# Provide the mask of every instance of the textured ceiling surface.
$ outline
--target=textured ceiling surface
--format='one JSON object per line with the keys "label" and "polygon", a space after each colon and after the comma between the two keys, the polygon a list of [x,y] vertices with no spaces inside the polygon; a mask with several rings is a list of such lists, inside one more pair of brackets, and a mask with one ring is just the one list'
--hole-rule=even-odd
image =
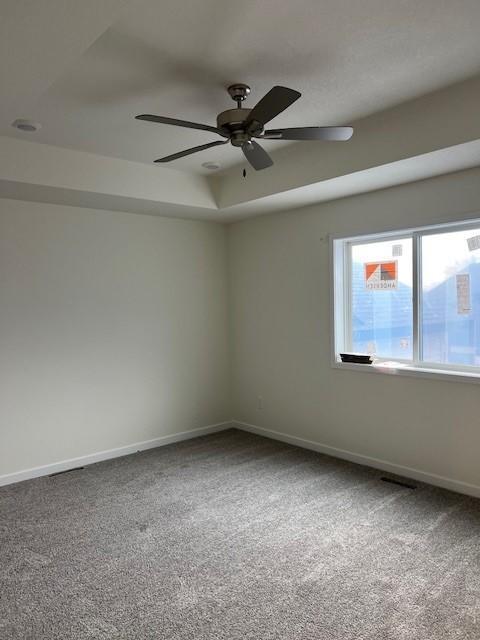
{"label": "textured ceiling surface", "polygon": [[[144,0],[126,4],[122,14],[48,89],[16,115],[40,121],[44,126],[31,140],[146,163],[167,154],[216,139],[207,133],[135,121],[133,115],[146,112],[214,124],[217,113],[234,106],[225,89],[231,82],[247,82],[253,89],[247,106],[252,106],[273,84],[282,84],[302,91],[302,98],[274,121],[275,126],[344,124],[480,72],[480,2],[476,0],[367,0],[298,0],[294,3],[277,0],[244,0],[239,4],[222,0]],[[190,172],[204,172],[201,163],[217,159],[223,169],[241,160],[240,150],[225,146],[174,162],[169,167]],[[0,135],[27,137],[11,128],[10,122],[0,122]],[[285,143],[269,142],[264,144],[270,151]]]}

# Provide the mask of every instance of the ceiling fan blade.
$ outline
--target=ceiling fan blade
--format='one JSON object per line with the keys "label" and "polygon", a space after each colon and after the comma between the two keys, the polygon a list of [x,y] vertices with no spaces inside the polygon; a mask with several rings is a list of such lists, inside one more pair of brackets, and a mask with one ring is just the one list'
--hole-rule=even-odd
{"label": "ceiling fan blade", "polygon": [[349,140],[353,134],[353,128],[349,126],[339,127],[315,127],[293,128],[270,130],[265,131],[262,138],[274,140],[315,140],[344,141]]}
{"label": "ceiling fan blade", "polygon": [[228,132],[213,126],[197,123],[171,118],[149,114],[142,114],[135,116],[135,119],[151,122],[178,126],[187,128],[207,131],[218,134],[224,137],[228,137],[229,136]]}
{"label": "ceiling fan blade", "polygon": [[251,165],[255,170],[259,170],[267,168],[273,165],[273,161],[268,154],[259,144],[254,141],[250,141],[242,144],[242,150],[246,158]]}
{"label": "ceiling fan blade", "polygon": [[274,86],[256,105],[249,114],[247,121],[247,130],[250,123],[259,123],[263,126],[295,102],[302,95],[297,91],[281,86]]}
{"label": "ceiling fan blade", "polygon": [[165,157],[158,159],[153,162],[158,163],[163,163],[172,161],[188,155],[196,153],[213,147],[219,145],[223,145],[228,143],[228,140],[223,141],[216,141],[195,147],[187,149]]}

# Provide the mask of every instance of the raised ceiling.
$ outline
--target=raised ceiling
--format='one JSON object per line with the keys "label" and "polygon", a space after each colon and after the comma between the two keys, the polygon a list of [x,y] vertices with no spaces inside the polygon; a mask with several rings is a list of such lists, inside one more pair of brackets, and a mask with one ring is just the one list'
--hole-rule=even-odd
{"label": "raised ceiling", "polygon": [[[217,113],[233,105],[225,89],[232,81],[246,82],[252,86],[251,106],[274,84],[282,84],[302,91],[302,98],[274,122],[278,126],[345,124],[480,72],[480,4],[479,0],[364,0],[357,2],[350,0],[245,0],[235,3],[222,0],[141,0],[101,3],[109,8],[109,16],[91,7],[76,19],[78,28],[73,27],[66,10],[50,17],[39,10],[40,3],[18,1],[1,3],[19,20],[26,4],[51,31],[51,38],[89,32],[79,45],[77,58],[72,47],[53,83],[26,97],[15,117],[29,117],[44,124],[34,138],[11,129],[10,110],[0,123],[0,134],[147,164],[160,156],[213,140],[207,133],[134,121],[134,114],[148,112],[213,124]],[[212,150],[174,162],[168,168],[188,172],[203,173],[202,162],[218,159],[223,170],[240,161],[239,150],[228,146]],[[271,142],[264,144],[270,150],[278,149],[282,143]],[[10,71],[23,60],[10,59]],[[298,145],[291,145],[293,163]],[[49,64],[59,64],[59,60],[52,55]],[[66,5],[55,0],[51,5]]]}
{"label": "raised ceiling", "polygon": [[[365,0],[320,0],[228,2],[224,0],[47,0],[0,0],[0,197],[64,204],[82,207],[225,221],[296,207],[451,172],[480,166],[480,38],[480,3],[476,0]],[[355,124],[355,135],[348,143],[266,143],[276,162],[272,168],[242,176],[243,160],[237,149],[223,147],[166,165],[153,165],[154,158],[211,140],[207,133],[135,121],[135,113],[150,112],[213,124],[216,114],[232,105],[225,88],[234,81],[252,85],[252,104],[276,83],[299,89],[304,97],[271,123],[275,126]],[[17,117],[40,121],[44,127],[35,134],[20,133],[9,126]],[[222,171],[203,175],[200,165],[207,160],[220,160]]]}

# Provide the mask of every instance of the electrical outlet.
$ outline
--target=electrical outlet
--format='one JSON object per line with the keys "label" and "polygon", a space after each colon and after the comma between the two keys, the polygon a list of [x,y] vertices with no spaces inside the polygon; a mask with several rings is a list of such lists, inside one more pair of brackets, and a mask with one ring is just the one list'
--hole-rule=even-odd
{"label": "electrical outlet", "polygon": [[259,410],[263,410],[264,407],[263,398],[262,396],[257,396],[257,409]]}

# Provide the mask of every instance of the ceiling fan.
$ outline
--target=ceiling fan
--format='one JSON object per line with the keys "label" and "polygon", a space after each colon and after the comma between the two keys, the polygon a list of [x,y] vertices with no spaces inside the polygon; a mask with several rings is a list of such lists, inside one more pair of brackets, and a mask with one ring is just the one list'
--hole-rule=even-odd
{"label": "ceiling fan", "polygon": [[171,118],[148,114],[137,115],[135,119],[207,131],[220,135],[223,139],[198,146],[155,160],[156,163],[168,162],[220,145],[230,142],[233,146],[241,148],[246,159],[255,170],[265,169],[273,165],[271,157],[253,138],[269,140],[322,140],[345,141],[350,139],[353,133],[353,128],[348,126],[338,127],[308,127],[264,130],[265,125],[295,102],[302,95],[297,91],[281,86],[274,86],[252,109],[242,108],[242,103],[250,93],[250,87],[244,84],[234,84],[228,88],[229,95],[237,104],[236,108],[227,110],[217,115],[217,127]]}

